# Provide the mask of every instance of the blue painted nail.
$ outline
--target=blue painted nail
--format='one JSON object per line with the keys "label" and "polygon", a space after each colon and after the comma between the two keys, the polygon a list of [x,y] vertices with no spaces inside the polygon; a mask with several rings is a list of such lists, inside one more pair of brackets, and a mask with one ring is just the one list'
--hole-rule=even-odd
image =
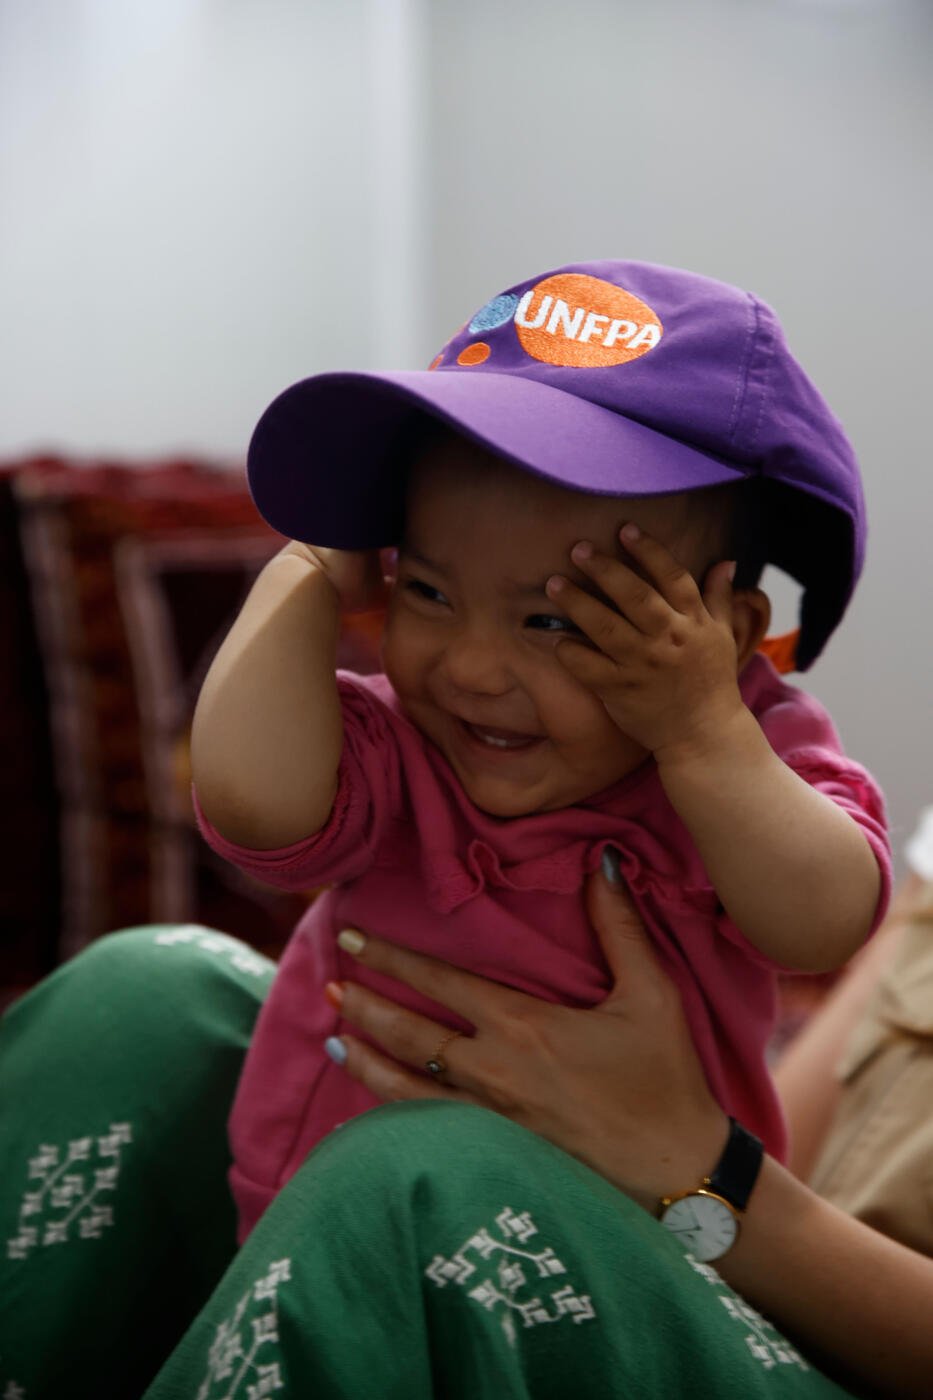
{"label": "blue painted nail", "polygon": [[604,877],[612,885],[617,887],[622,885],[619,854],[614,848],[608,846],[603,849],[601,860],[601,866]]}
{"label": "blue painted nail", "polygon": [[344,1065],[347,1059],[347,1049],[343,1041],[338,1036],[331,1036],[325,1041],[324,1046],[325,1052],[334,1063],[338,1065]]}

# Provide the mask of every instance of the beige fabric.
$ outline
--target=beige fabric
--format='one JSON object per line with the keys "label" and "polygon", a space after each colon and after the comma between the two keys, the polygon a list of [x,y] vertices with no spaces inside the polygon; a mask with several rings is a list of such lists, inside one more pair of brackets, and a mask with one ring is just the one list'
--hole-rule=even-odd
{"label": "beige fabric", "polygon": [[849,1041],[838,1070],[843,1087],[839,1106],[810,1183],[817,1192],[881,1231],[926,1254],[933,1255],[933,885],[925,885],[917,908],[907,925],[894,962],[881,981],[868,1010]]}

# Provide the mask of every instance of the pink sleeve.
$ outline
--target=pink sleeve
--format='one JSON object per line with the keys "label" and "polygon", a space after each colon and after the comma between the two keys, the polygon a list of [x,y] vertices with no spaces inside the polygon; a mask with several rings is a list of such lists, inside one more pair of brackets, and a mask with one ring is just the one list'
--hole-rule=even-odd
{"label": "pink sleeve", "polygon": [[392,810],[398,803],[401,785],[398,745],[386,707],[356,678],[339,673],[338,682],[344,728],[343,748],[338,773],[338,789],[328,823],[318,832],[289,846],[268,850],[250,850],[225,839],[205,817],[194,789],[192,793],[197,822],[205,839],[216,852],[256,879],[284,889],[298,891],[358,877],[371,863]]}
{"label": "pink sleeve", "polygon": [[880,788],[867,770],[846,755],[831,719],[821,704],[805,692],[787,687],[784,702],[774,705],[759,717],[763,729],[776,753],[813,788],[823,793],[846,811],[861,828],[877,860],[881,877],[881,886],[871,931],[875,931],[886,913],[890,899],[892,880],[892,863],[884,799]]}
{"label": "pink sleeve", "polygon": [[813,788],[829,797],[859,825],[875,856],[881,877],[879,895],[870,932],[876,932],[888,909],[892,886],[892,860],[886,820],[884,799],[879,788],[869,773],[844,755],[816,749],[800,749],[782,756],[785,762]]}
{"label": "pink sleeve", "polygon": [[[813,788],[827,796],[850,815],[862,830],[878,864],[880,879],[879,895],[869,934],[876,932],[888,909],[892,886],[892,862],[883,794],[869,772],[846,755],[829,715],[814,698],[789,686],[782,685],[783,697],[756,716],[774,751]],[[752,958],[770,966],[775,965],[749,942],[725,914],[719,921],[720,930],[732,941],[747,949]]]}

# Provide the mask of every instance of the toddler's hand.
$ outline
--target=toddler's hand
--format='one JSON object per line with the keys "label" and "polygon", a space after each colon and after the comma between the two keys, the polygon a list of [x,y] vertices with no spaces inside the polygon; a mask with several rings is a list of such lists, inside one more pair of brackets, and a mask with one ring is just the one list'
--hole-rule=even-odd
{"label": "toddler's hand", "polygon": [[384,606],[388,590],[383,575],[381,554],[378,550],[343,550],[314,545],[298,541],[292,541],[280,551],[280,557],[293,555],[304,559],[326,575],[334,588],[343,612],[358,612],[375,611]]}
{"label": "toddler's hand", "polygon": [[599,552],[584,540],[571,550],[572,562],[595,584],[608,602],[590,594],[560,575],[548,580],[547,593],[594,645],[565,640],[557,646],[557,657],[582,684],[596,693],[617,725],[656,757],[659,763],[685,752],[702,753],[716,745],[729,721],[744,709],[737,681],[737,651],[732,629],[732,580],[734,565],[723,561],[710,570],[703,595],[690,573],[659,543],[630,523],[619,532],[622,544],[648,577],[644,578],[620,560]]}

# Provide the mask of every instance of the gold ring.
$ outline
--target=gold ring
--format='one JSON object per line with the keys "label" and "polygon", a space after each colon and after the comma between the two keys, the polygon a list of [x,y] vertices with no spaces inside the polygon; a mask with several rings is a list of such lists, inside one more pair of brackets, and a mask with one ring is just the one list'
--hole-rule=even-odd
{"label": "gold ring", "polygon": [[447,1065],[441,1054],[449,1043],[462,1034],[459,1030],[452,1030],[443,1037],[434,1053],[425,1063],[425,1068],[435,1079],[445,1073],[447,1069]]}

